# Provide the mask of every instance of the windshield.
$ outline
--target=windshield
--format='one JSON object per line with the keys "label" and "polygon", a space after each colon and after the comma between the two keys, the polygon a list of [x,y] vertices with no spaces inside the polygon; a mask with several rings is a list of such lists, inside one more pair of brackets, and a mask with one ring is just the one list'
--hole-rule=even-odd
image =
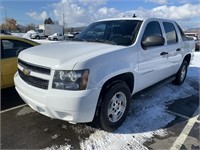
{"label": "windshield", "polygon": [[43,29],[39,29],[35,30],[35,32],[39,33],[43,33]]}
{"label": "windshield", "polygon": [[78,35],[76,37],[74,40],[92,42],[99,42],[117,45],[121,45],[128,46],[134,43],[137,36],[138,31],[141,24],[141,21],[135,20],[117,20],[113,21],[106,21],[96,22],[90,25]]}

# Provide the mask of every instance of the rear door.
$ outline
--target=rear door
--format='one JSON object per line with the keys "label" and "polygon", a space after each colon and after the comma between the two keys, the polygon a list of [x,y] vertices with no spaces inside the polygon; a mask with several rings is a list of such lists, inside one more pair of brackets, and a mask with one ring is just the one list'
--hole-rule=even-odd
{"label": "rear door", "polygon": [[180,35],[178,35],[177,28],[176,24],[174,24],[171,22],[163,22],[164,31],[165,33],[166,39],[167,45],[166,43],[166,48],[168,52],[168,61],[167,72],[168,76],[175,74],[178,70],[180,66],[182,59],[182,51],[184,51],[184,44],[180,38],[179,39]]}

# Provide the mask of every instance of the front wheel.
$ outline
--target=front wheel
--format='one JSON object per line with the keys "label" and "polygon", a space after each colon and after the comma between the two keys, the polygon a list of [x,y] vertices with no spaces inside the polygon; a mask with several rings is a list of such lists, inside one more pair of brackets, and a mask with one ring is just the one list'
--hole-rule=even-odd
{"label": "front wheel", "polygon": [[187,61],[185,60],[184,60],[178,72],[177,72],[175,80],[173,82],[175,85],[179,85],[183,84],[184,81],[186,77],[187,73],[188,65],[189,65]]}
{"label": "front wheel", "polygon": [[115,130],[122,124],[126,117],[130,107],[131,97],[131,93],[128,86],[123,82],[119,82],[111,86],[104,95],[103,98],[101,107],[99,113],[99,124],[101,128],[107,131],[111,131]]}

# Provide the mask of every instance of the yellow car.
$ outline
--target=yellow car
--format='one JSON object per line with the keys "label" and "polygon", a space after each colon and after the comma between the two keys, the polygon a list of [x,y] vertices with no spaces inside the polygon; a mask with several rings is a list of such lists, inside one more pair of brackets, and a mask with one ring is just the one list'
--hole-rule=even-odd
{"label": "yellow car", "polygon": [[39,45],[39,43],[26,39],[19,37],[8,35],[0,35],[1,45],[1,89],[9,87],[14,86],[14,82],[13,79],[14,75],[17,70],[17,57],[20,51],[21,51],[30,47],[34,46]]}

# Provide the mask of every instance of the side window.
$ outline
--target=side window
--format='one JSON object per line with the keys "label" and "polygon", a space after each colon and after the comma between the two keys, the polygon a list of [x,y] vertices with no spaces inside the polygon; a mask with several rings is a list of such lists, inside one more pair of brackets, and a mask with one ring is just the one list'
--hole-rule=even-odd
{"label": "side window", "polygon": [[147,25],[143,35],[142,40],[144,40],[149,36],[158,35],[162,36],[162,30],[161,32],[160,24],[156,21],[151,21],[153,22],[149,22]]}
{"label": "side window", "polygon": [[178,42],[177,34],[175,28],[173,24],[168,22],[163,22],[164,28],[166,33],[167,43],[168,44],[173,44]]}
{"label": "side window", "polygon": [[180,26],[176,23],[177,26],[181,36],[182,40],[185,41],[187,40],[186,36]]}
{"label": "side window", "polygon": [[7,50],[8,49],[13,49],[14,47],[14,46],[13,42],[12,42],[8,40],[2,40],[3,48],[3,49]]}
{"label": "side window", "polygon": [[27,48],[32,47],[32,45],[21,41],[13,40],[2,40],[2,56],[0,57],[5,58],[17,57],[18,53],[23,50]]}

